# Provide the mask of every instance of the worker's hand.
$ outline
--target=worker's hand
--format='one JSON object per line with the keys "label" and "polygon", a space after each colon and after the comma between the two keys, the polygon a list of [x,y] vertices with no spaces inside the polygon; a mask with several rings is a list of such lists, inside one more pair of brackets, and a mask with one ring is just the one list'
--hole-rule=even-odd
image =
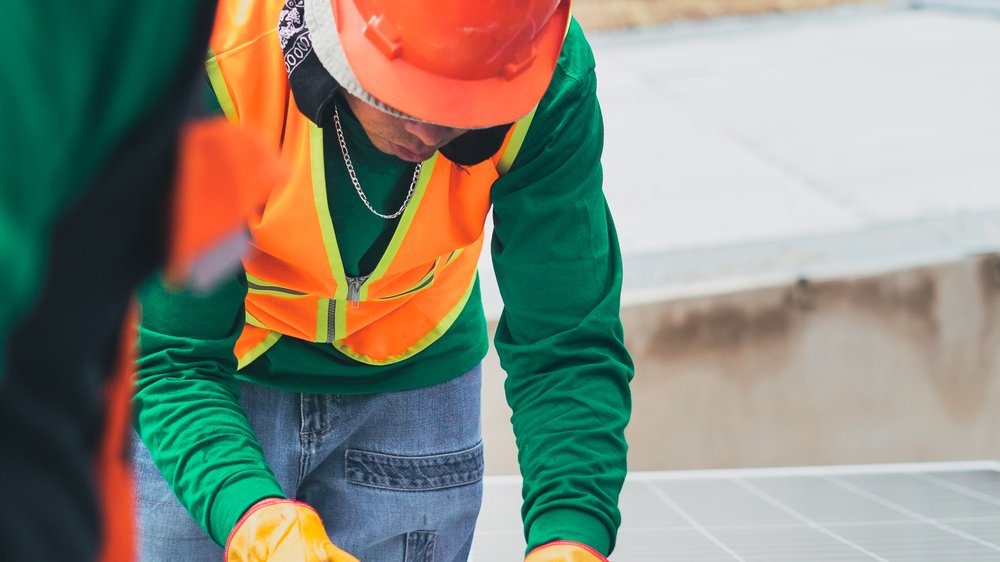
{"label": "worker's hand", "polygon": [[609,562],[604,556],[594,549],[584,544],[570,541],[552,541],[534,549],[525,557],[525,562]]}
{"label": "worker's hand", "polygon": [[228,539],[225,552],[226,562],[359,562],[357,558],[334,546],[330,540],[316,511],[306,504],[294,500],[272,498],[263,500],[251,506],[235,526]]}

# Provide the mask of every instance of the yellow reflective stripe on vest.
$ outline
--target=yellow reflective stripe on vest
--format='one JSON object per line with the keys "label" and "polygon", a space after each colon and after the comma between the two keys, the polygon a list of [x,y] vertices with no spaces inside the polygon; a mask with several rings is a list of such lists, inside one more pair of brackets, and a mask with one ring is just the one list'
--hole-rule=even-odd
{"label": "yellow reflective stripe on vest", "polygon": [[331,273],[337,285],[335,299],[345,299],[347,295],[347,281],[332,220],[329,209],[325,173],[325,166],[322,130],[310,121],[309,125],[310,143],[310,162],[315,206]]}
{"label": "yellow reflective stripe on vest", "polygon": [[510,139],[496,166],[498,174],[502,176],[508,172],[521,148],[537,108],[537,105],[529,114],[516,122]]}
{"label": "yellow reflective stripe on vest", "polygon": [[209,48],[209,56],[205,63],[206,69],[211,86],[222,109],[227,119],[232,122],[238,122],[238,116],[236,108],[231,96],[220,68],[215,53]]}
{"label": "yellow reflective stripe on vest", "polygon": [[346,308],[337,306],[337,300],[346,300],[348,292],[348,284],[330,211],[327,195],[323,131],[310,121],[309,128],[310,161],[315,210],[319,223],[331,273],[337,285],[334,299],[320,298],[318,303],[316,341],[325,341],[329,343],[346,336]]}
{"label": "yellow reflective stripe on vest", "polygon": [[408,232],[417,211],[426,192],[427,186],[435,168],[439,153],[435,152],[433,156],[423,163],[411,200],[404,212],[388,245],[375,268],[360,289],[360,300],[368,300],[368,291],[370,284],[384,276],[395,258]]}
{"label": "yellow reflective stripe on vest", "polygon": [[269,349],[280,339],[281,334],[270,330],[270,333],[258,344],[243,356],[238,358],[238,363],[237,370],[241,370],[265,353]]}
{"label": "yellow reflective stripe on vest", "polygon": [[334,347],[343,354],[359,362],[375,366],[392,364],[409,358],[422,351],[448,331],[460,314],[466,305],[474,287],[478,275],[473,275],[472,280],[465,292],[456,304],[436,326],[411,347],[398,355],[389,357],[384,360],[375,360],[363,354],[356,353],[340,341],[331,342]]}

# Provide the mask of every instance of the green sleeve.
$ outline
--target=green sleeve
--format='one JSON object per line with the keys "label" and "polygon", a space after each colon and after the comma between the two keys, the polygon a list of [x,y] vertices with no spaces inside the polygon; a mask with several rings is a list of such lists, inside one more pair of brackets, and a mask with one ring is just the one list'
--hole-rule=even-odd
{"label": "green sleeve", "polygon": [[243,302],[247,292],[243,271],[208,294],[169,290],[157,278],[141,290],[141,321],[139,331],[139,356],[137,388],[135,397],[136,429],[151,452],[153,460],[180,501],[218,544],[223,545],[236,521],[250,505],[266,497],[284,497],[277,481],[266,464],[262,451],[239,401],[239,385],[234,377],[237,365],[233,350],[243,326]]}
{"label": "green sleeve", "polygon": [[491,254],[505,307],[495,337],[496,348],[508,376],[505,387],[518,447],[520,468],[524,479],[522,512],[529,549],[556,539],[580,541],[608,554],[612,550],[621,516],[616,504],[626,471],[626,444],[623,433],[631,412],[629,385],[634,366],[625,347],[619,312],[622,275],[620,252],[614,228],[602,190],[603,123],[598,103],[592,55],[577,25],[573,24],[551,86],[540,104],[523,145],[510,172],[495,183],[493,194],[495,228]]}

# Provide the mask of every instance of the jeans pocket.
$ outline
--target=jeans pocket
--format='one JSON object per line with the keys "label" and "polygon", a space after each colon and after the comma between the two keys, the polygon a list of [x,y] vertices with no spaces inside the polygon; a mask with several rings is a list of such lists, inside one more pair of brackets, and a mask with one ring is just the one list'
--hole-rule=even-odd
{"label": "jeans pocket", "polygon": [[402,456],[351,449],[347,449],[345,469],[347,481],[359,485],[383,489],[401,491],[425,491],[466,485],[480,481],[483,477],[484,464],[482,442],[470,448],[455,452],[423,456]]}

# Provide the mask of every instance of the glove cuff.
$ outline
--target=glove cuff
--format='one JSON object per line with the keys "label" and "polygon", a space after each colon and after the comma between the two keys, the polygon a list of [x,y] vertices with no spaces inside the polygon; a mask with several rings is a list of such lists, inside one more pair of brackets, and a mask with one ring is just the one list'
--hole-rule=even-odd
{"label": "glove cuff", "polygon": [[256,512],[264,508],[278,504],[291,504],[301,508],[304,508],[316,513],[315,509],[306,503],[285,498],[267,498],[252,505],[240,518],[233,527],[227,539],[225,550],[227,557],[233,540],[240,530],[243,524]]}
{"label": "glove cuff", "polygon": [[601,553],[588,545],[574,541],[556,540],[542,545],[530,551],[526,557],[524,562],[610,562]]}

